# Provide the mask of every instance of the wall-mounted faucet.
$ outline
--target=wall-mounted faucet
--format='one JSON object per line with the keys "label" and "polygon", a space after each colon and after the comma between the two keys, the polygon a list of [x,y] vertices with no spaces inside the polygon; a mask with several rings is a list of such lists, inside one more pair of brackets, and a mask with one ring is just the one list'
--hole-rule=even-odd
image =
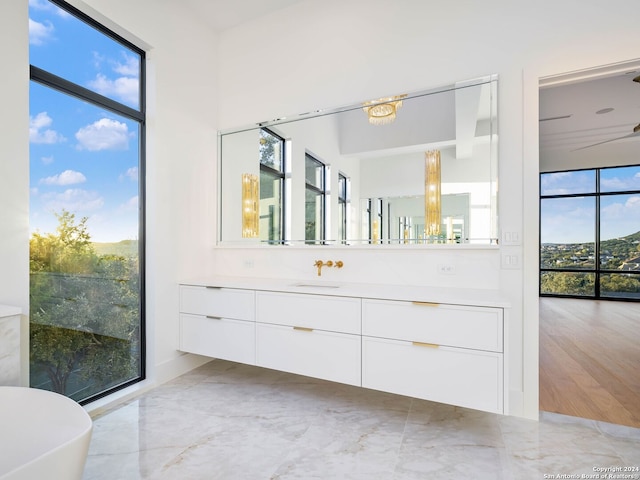
{"label": "wall-mounted faucet", "polygon": [[342,268],[344,264],[341,260],[334,262],[330,260],[326,262],[324,262],[321,260],[317,260],[314,264],[314,265],[318,270],[317,276],[321,276],[322,266],[331,267]]}
{"label": "wall-mounted faucet", "polygon": [[321,271],[323,266],[331,267],[333,266],[333,262],[330,260],[326,262],[326,263],[321,260],[317,260],[314,264],[317,268],[318,273],[316,274],[319,276],[321,276]]}

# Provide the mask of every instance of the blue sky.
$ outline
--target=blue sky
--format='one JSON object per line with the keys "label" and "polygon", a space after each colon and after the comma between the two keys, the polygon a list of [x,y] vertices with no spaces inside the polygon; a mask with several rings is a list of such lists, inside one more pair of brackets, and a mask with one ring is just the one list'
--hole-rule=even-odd
{"label": "blue sky", "polygon": [[[546,199],[541,202],[541,243],[578,243],[595,241],[595,197],[573,197],[575,198]],[[621,237],[640,231],[640,194],[601,196],[601,240]],[[564,172],[541,175],[541,194],[546,195],[553,195],[583,193],[594,193],[596,189],[595,170]],[[601,192],[616,192],[640,190],[640,166],[601,169],[600,188]]]}
{"label": "blue sky", "polygon": [[[59,213],[64,209],[76,214],[77,218],[86,216],[93,241],[107,242],[138,238],[138,165],[139,135],[137,123],[126,118],[35,83],[31,81],[30,100],[30,230],[42,233],[54,232],[57,222],[54,213]],[[131,107],[138,108],[139,77],[139,56],[48,2],[44,0],[29,0],[30,63]]]}

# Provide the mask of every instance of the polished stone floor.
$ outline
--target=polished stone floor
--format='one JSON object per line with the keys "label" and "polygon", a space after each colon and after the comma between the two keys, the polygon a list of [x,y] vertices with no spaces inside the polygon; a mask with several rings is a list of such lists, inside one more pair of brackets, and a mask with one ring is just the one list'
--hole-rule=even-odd
{"label": "polished stone floor", "polygon": [[[553,414],[543,414],[540,422],[486,413],[307,378],[264,369],[217,360],[147,392],[123,405],[96,418],[84,479],[243,480],[337,479],[342,480],[492,479],[597,478],[586,476],[601,473],[596,469],[640,467],[640,430]],[[634,478],[640,478],[638,471],[629,473]]]}

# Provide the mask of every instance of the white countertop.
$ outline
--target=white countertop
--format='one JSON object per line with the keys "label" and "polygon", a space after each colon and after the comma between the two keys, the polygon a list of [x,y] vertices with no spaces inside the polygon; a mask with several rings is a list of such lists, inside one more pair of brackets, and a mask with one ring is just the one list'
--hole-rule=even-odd
{"label": "white countertop", "polygon": [[232,288],[297,293],[366,298],[443,303],[449,304],[509,308],[510,304],[501,292],[497,290],[481,289],[463,289],[405,285],[386,285],[372,284],[338,283],[320,279],[310,280],[280,279],[216,276],[204,278],[185,280],[180,283],[185,285]]}
{"label": "white countertop", "polygon": [[4,305],[0,304],[0,318],[13,316],[22,314],[21,308],[17,307]]}

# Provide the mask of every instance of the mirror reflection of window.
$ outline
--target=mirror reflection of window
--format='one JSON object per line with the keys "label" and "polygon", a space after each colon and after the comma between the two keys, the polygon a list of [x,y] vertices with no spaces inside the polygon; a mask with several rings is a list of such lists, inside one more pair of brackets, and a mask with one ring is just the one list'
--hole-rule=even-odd
{"label": "mirror reflection of window", "polygon": [[347,232],[348,218],[349,190],[349,180],[343,173],[339,173],[338,176],[338,238],[341,243],[345,243],[348,237]]}
{"label": "mirror reflection of window", "polygon": [[284,187],[285,171],[284,139],[268,129],[261,129],[259,144],[260,170],[260,222],[259,229],[261,241],[273,244],[284,242],[284,219],[283,210],[285,191]]}
{"label": "mirror reflection of window", "polygon": [[325,239],[325,209],[326,187],[326,166],[319,160],[307,153],[305,156],[305,243],[311,244],[318,243],[323,243]]}

